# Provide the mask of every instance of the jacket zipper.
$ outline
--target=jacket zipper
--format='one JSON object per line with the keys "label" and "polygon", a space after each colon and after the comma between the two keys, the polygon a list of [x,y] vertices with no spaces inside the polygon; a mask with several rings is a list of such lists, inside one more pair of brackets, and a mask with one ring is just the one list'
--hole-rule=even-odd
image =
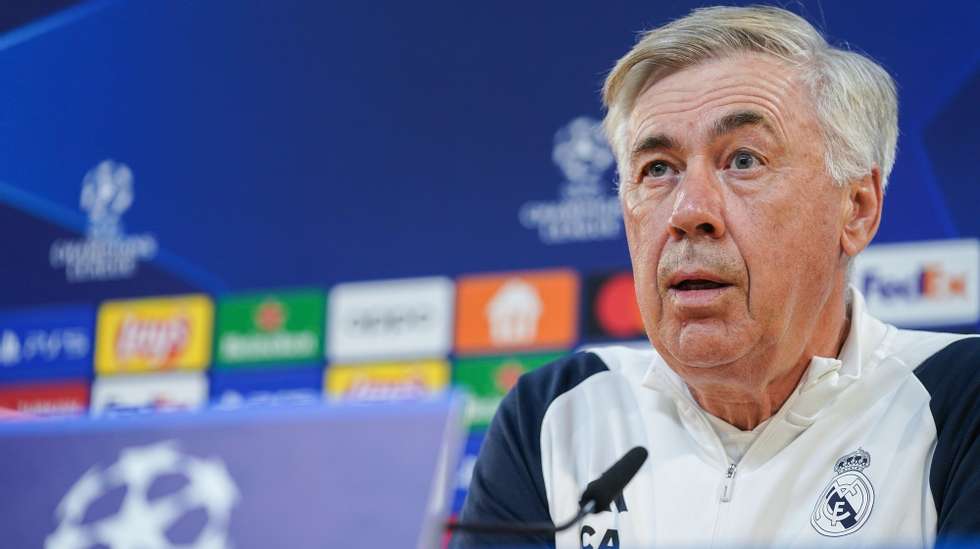
{"label": "jacket zipper", "polygon": [[734,462],[729,466],[722,482],[720,493],[720,502],[727,502],[731,501],[732,494],[734,487],[734,483],[737,466]]}
{"label": "jacket zipper", "polygon": [[719,492],[719,504],[717,507],[714,526],[712,532],[711,546],[714,547],[718,541],[720,532],[726,511],[730,507],[724,503],[731,502],[735,474],[737,470],[737,465],[733,462],[727,469],[723,477]]}

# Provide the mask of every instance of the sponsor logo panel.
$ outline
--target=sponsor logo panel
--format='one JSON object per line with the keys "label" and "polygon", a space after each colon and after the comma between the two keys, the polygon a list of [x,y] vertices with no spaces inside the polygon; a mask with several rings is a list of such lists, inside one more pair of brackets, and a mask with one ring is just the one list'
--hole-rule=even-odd
{"label": "sponsor logo panel", "polygon": [[99,308],[95,368],[98,374],[109,374],[174,370],[202,370],[210,363],[213,320],[213,304],[205,295],[188,295],[179,297],[110,301],[106,302]]}
{"label": "sponsor logo panel", "polygon": [[636,300],[633,277],[631,271],[619,271],[621,272],[598,274],[586,277],[584,285],[585,314],[584,337],[589,340],[630,340],[645,337],[645,332]]}
{"label": "sponsor logo panel", "polygon": [[557,353],[543,354],[502,356],[461,359],[456,362],[453,374],[453,384],[467,391],[469,398],[465,413],[465,422],[470,429],[482,429],[488,426],[502,399],[524,373],[560,358],[563,354]]}
{"label": "sponsor logo panel", "polygon": [[205,404],[208,398],[208,379],[203,373],[191,372],[178,372],[161,374],[146,374],[127,376],[114,376],[98,378],[94,381],[92,389],[92,413],[97,415],[139,412],[197,409]]}
{"label": "sponsor logo panel", "polygon": [[454,292],[453,281],[444,277],[425,278],[340,284],[331,291],[329,303],[328,344],[330,360],[336,362],[397,358],[416,358],[448,355],[452,342],[452,323]]}
{"label": "sponsor logo panel", "polygon": [[462,354],[538,348],[567,348],[576,340],[578,277],[572,270],[559,270],[462,277],[458,283],[458,298],[456,332],[456,351]]}
{"label": "sponsor logo panel", "polygon": [[7,385],[0,387],[0,408],[6,408],[34,415],[55,415],[83,413],[87,410],[89,401],[89,383],[84,380],[72,380],[46,383],[22,383]]}
{"label": "sponsor logo panel", "polygon": [[91,375],[95,310],[88,306],[34,308],[0,313],[0,379],[48,378],[57,377],[65,378],[86,377]]}
{"label": "sponsor logo panel", "polygon": [[323,396],[323,368],[321,364],[300,367],[293,365],[273,366],[240,370],[216,370],[211,373],[211,400],[217,406],[224,408],[258,405],[305,404],[321,401]]}
{"label": "sponsor logo panel", "polygon": [[322,359],[323,345],[325,297],[323,292],[312,290],[280,293],[271,293],[230,296],[218,301],[216,338],[217,342],[217,366],[223,366],[252,363],[275,363],[314,361]]}
{"label": "sponsor logo panel", "polygon": [[332,400],[358,401],[386,401],[425,398],[439,393],[447,388],[449,381],[449,364],[443,360],[429,360],[423,361],[361,364],[353,365],[331,365],[326,370],[326,392]]}
{"label": "sponsor logo panel", "polygon": [[855,258],[851,280],[865,295],[870,312],[887,322],[910,327],[949,326],[976,324],[980,315],[980,300],[977,295],[980,282],[980,241],[972,239],[874,245]]}

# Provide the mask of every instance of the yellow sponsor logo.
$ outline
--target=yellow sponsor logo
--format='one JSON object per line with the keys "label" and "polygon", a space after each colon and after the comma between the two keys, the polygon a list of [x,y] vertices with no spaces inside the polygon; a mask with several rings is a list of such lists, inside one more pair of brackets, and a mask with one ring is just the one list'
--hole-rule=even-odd
{"label": "yellow sponsor logo", "polygon": [[173,370],[204,370],[210,362],[213,324],[213,304],[206,295],[188,295],[171,298],[162,298],[108,301],[101,306],[98,312],[95,369],[98,374],[109,374]]}
{"label": "yellow sponsor logo", "polygon": [[349,365],[331,365],[326,370],[326,391],[330,398],[340,400],[377,401],[423,398],[444,390],[449,383],[450,371],[448,362],[437,360],[394,363],[380,363]]}

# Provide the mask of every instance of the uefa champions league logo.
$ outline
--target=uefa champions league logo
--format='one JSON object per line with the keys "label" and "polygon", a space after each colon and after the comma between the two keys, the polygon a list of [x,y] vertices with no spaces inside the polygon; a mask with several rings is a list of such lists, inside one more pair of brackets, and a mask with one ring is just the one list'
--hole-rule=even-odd
{"label": "uefa champions league logo", "polygon": [[602,179],[614,162],[614,157],[605,139],[599,122],[586,117],[579,117],[557,131],[555,135],[552,159],[561,170],[567,181],[562,190],[562,195],[568,198],[583,196],[601,196],[603,192]]}
{"label": "uefa champions league logo", "polygon": [[614,156],[604,137],[600,122],[588,117],[577,117],[557,131],[554,137],[552,159],[562,173],[565,179],[560,191],[561,197],[558,201],[533,201],[525,203],[519,211],[519,220],[525,228],[536,229],[542,242],[546,244],[555,244],[606,240],[618,238],[622,231],[622,216],[618,198],[608,193],[614,186],[608,175],[615,162]]}
{"label": "uefa champions league logo", "polygon": [[87,173],[83,179],[80,206],[89,216],[89,235],[93,238],[118,238],[122,233],[120,222],[121,216],[133,203],[133,174],[128,166],[107,159]]}
{"label": "uefa champions league logo", "polygon": [[[106,547],[110,549],[215,549],[229,547],[228,530],[232,509],[239,499],[239,492],[223,462],[218,459],[202,459],[179,452],[175,441],[166,441],[146,446],[123,449],[115,463],[105,468],[95,466],[86,471],[62,499],[56,510],[57,528],[45,541],[45,549],[88,549],[94,547]],[[159,482],[167,478],[184,483],[175,491],[159,495],[153,493]],[[203,515],[203,526],[187,528],[186,519],[194,514]],[[122,500],[116,504],[110,495],[122,492]]]}
{"label": "uefa champions league logo", "polygon": [[83,179],[79,205],[88,217],[87,238],[83,240],[60,239],[52,244],[49,255],[52,268],[64,268],[68,282],[102,281],[124,279],[134,276],[140,261],[152,260],[158,248],[155,238],[150,234],[126,235],[121,222],[122,215],[130,208],[134,200],[133,173],[127,165],[110,160],[104,160],[86,174]]}

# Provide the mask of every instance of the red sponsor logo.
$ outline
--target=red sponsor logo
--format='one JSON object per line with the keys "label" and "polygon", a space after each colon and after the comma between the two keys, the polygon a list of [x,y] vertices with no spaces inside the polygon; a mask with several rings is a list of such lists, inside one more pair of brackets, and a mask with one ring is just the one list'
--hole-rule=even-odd
{"label": "red sponsor logo", "polygon": [[636,302],[633,277],[631,273],[622,273],[610,277],[599,290],[595,298],[595,315],[601,328],[610,336],[620,338],[636,337],[644,332],[641,316]]}
{"label": "red sponsor logo", "polygon": [[0,388],[0,407],[34,415],[70,414],[86,412],[88,406],[89,396],[89,385],[83,381],[68,381],[53,383],[26,383]]}
{"label": "red sponsor logo", "polygon": [[182,353],[187,347],[189,341],[190,327],[190,320],[186,317],[181,315],[170,319],[141,319],[134,316],[127,316],[121,323],[118,330],[116,340],[116,352],[119,360],[142,359],[157,362],[168,362]]}

